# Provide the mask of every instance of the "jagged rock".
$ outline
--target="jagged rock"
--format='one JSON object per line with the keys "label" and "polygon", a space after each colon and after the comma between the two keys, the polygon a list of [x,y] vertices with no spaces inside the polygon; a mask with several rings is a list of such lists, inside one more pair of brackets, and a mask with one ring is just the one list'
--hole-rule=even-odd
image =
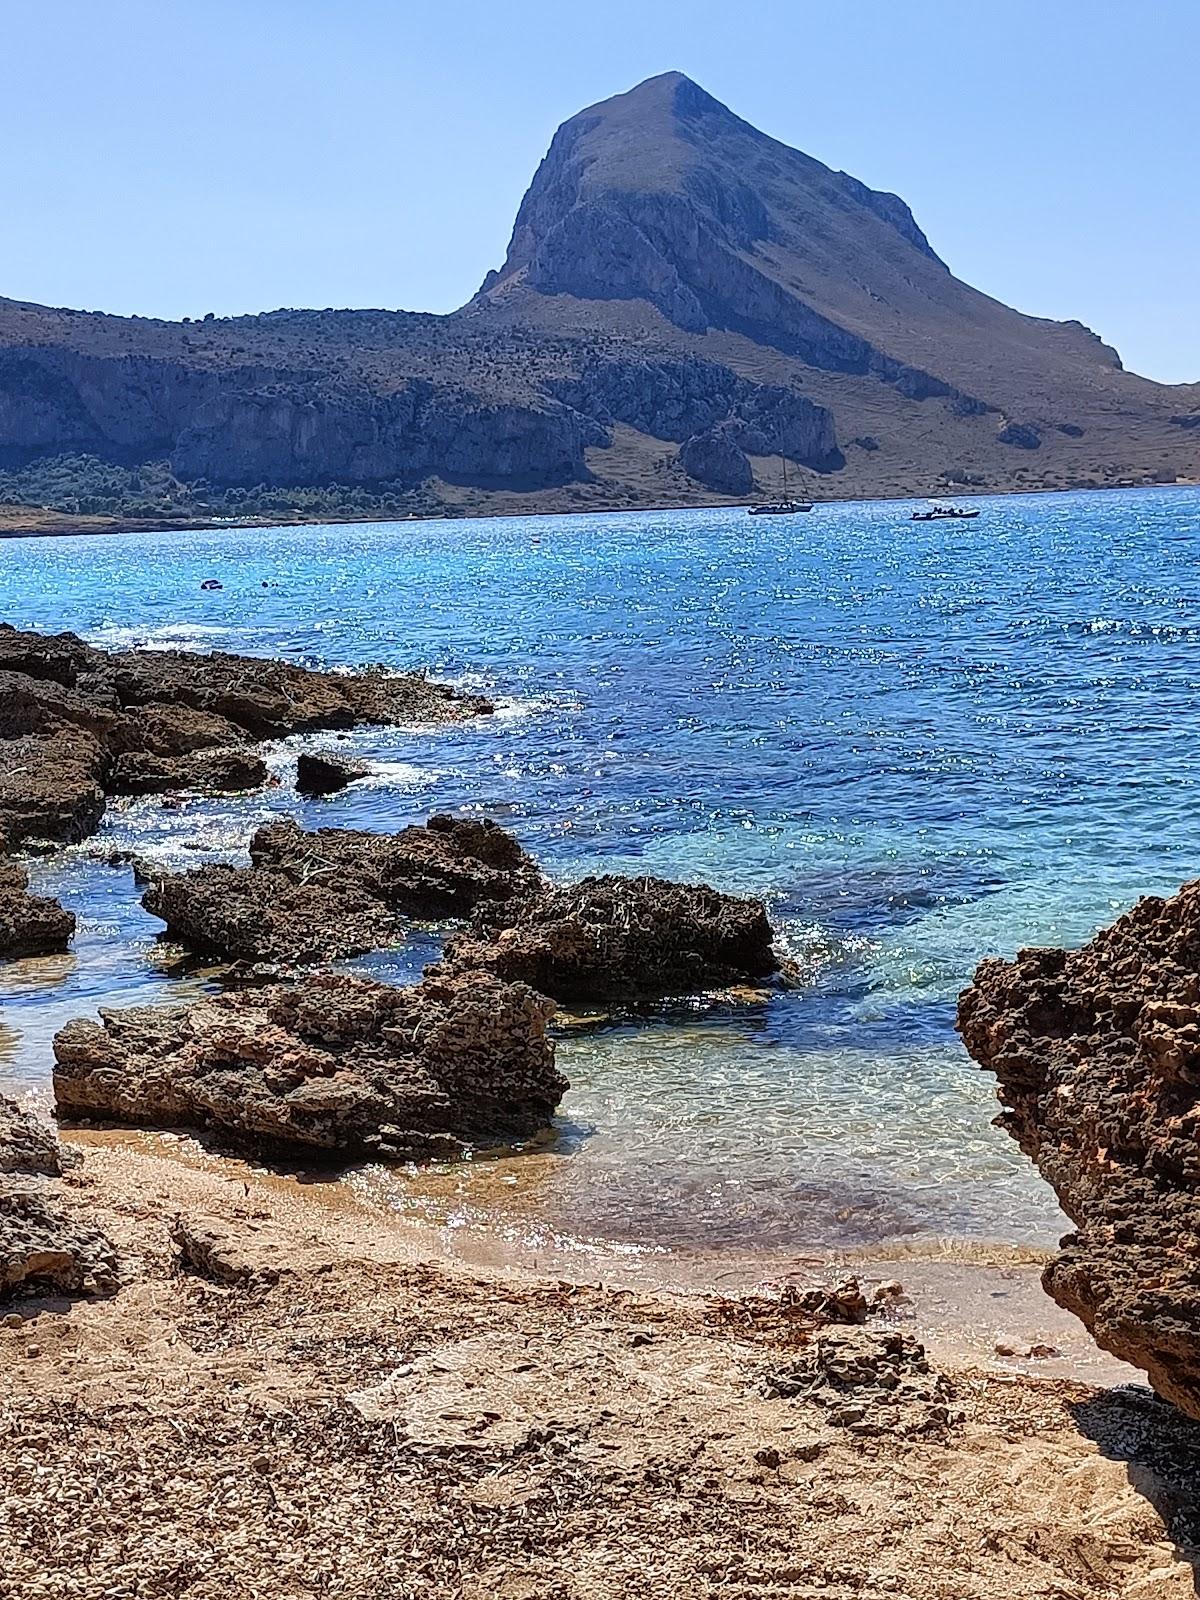
{"label": "jagged rock", "polygon": [[1042,1279],[1052,1298],[1081,1318],[1103,1348],[1146,1371],[1159,1394],[1200,1419],[1200,1013],[1200,882],[1192,882],[1171,899],[1147,898],[1080,950],[1022,950],[1014,961],[984,961],[959,1001],[958,1026],[970,1055],[996,1076],[1004,1114],[998,1119],[1048,1180],[1075,1226]]}
{"label": "jagged rock", "polygon": [[705,886],[684,885],[650,877],[588,877],[575,885],[550,888],[506,903],[481,905],[472,931],[448,941],[442,962],[428,971],[456,976],[475,970],[487,970],[506,980],[524,982],[559,1001],[588,1001],[688,993],[761,979],[780,969],[762,902],[725,895]]}
{"label": "jagged rock", "polygon": [[0,834],[12,848],[31,838],[73,843],[96,831],[108,793],[145,794],[181,787],[215,790],[254,788],[266,781],[266,767],[239,747],[249,742],[363,723],[443,723],[491,711],[491,703],[413,673],[397,674],[374,668],[357,674],[320,673],[285,662],[221,653],[206,655],[166,651],[104,653],[71,634],[39,635],[0,625]]}
{"label": "jagged rock", "polygon": [[203,793],[236,792],[259,788],[268,781],[269,772],[262,759],[244,751],[203,750],[185,755],[159,755],[146,752],[132,752],[119,756],[113,764],[107,786],[110,794],[141,795],[187,790]]}
{"label": "jagged rock", "polygon": [[0,856],[0,961],[66,949],[75,929],[75,916],[53,899],[29,894],[27,873],[21,865]]}
{"label": "jagged rock", "polygon": [[402,942],[402,930],[391,910],[354,880],[341,875],[298,882],[279,871],[216,864],[204,866],[185,874],[155,876],[142,900],[143,907],[166,923],[169,937],[193,950],[256,964],[312,964],[346,958]]}
{"label": "jagged rock", "polygon": [[466,1144],[530,1137],[547,1124],[567,1084],[555,1069],[553,1045],[545,1033],[553,1005],[524,986],[503,984],[486,974],[398,989],[346,974],[322,973],[295,984],[224,994],[186,1006],[101,1011],[102,1023],[74,1020],[56,1034],[54,1088],[60,1114],[159,1126],[213,1129],[238,1142],[261,1146],[300,1146],[350,1157],[392,1158],[460,1153]]}
{"label": "jagged rock", "polygon": [[720,493],[738,496],[750,496],[754,487],[753,471],[745,453],[726,426],[718,425],[686,440],[679,452],[679,462],[689,477]]}
{"label": "jagged rock", "polygon": [[297,883],[354,884],[395,910],[417,916],[465,915],[482,901],[506,901],[519,894],[535,892],[543,880],[536,865],[511,834],[489,819],[462,819],[436,814],[423,825],[409,827],[396,834],[378,834],[356,830],[322,829],[310,833],[287,821],[261,827],[249,842],[253,865],[282,873]]}
{"label": "jagged rock", "polygon": [[0,1175],[7,1174],[61,1176],[64,1168],[78,1164],[78,1154],[62,1147],[51,1129],[31,1114],[24,1111],[11,1099],[0,1094]]}
{"label": "jagged rock", "polygon": [[108,755],[88,732],[67,726],[43,737],[29,734],[0,742],[0,834],[12,849],[27,841],[45,839],[65,843],[77,842],[96,830],[105,807],[104,781],[111,765]]}
{"label": "jagged rock", "polygon": [[352,783],[369,775],[369,769],[365,764],[322,753],[302,753],[297,760],[296,791],[306,796],[323,796],[338,792]]}
{"label": "jagged rock", "polygon": [[209,865],[182,875],[160,875],[143,898],[143,907],[166,922],[171,937],[194,949],[256,963],[312,964],[396,945],[404,936],[399,914],[426,916],[467,915],[481,900],[499,901],[541,885],[537,868],[512,836],[492,822],[437,816],[392,836],[337,828],[307,832],[287,821],[259,828],[250,842],[251,869]]}
{"label": "jagged rock", "polygon": [[[611,425],[618,422],[658,438],[683,442],[725,423],[730,441],[743,452],[783,455],[823,471],[841,464],[831,412],[789,387],[751,383],[719,363],[697,359],[622,359],[611,357],[589,362],[577,378],[560,380],[555,386],[555,393],[602,426],[608,444]],[[699,472],[690,474],[699,481],[708,482]]]}
{"label": "jagged rock", "polygon": [[50,1290],[72,1295],[88,1288],[111,1288],[116,1282],[117,1260],[112,1246],[100,1232],[57,1213],[40,1195],[28,1192],[0,1193],[0,1298],[9,1295],[18,1289]]}
{"label": "jagged rock", "polygon": [[164,757],[180,757],[211,749],[233,749],[247,742],[249,737],[246,731],[223,717],[188,705],[151,702],[140,706],[116,728],[109,742],[117,751]]}

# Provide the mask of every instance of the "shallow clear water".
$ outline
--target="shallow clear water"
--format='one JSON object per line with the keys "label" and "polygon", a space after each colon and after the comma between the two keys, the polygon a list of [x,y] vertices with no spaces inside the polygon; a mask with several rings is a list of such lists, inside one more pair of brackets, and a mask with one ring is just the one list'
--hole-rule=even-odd
{"label": "shallow clear water", "polygon": [[[28,1088],[49,1081],[48,1035],[66,1018],[97,1006],[197,991],[164,973],[131,876],[88,858],[95,845],[124,844],[179,865],[237,854],[262,818],[288,812],[310,823],[396,828],[438,809],[471,809],[498,817],[556,874],[628,869],[697,878],[766,897],[785,944],[807,967],[808,987],[731,1013],[690,1012],[565,1039],[559,1057],[573,1085],[550,1151],[397,1182],[451,1226],[498,1207],[513,1228],[639,1250],[772,1250],[930,1236],[1051,1243],[1061,1223],[1049,1195],[991,1120],[991,1087],[956,1044],[953,999],[980,957],[1036,941],[1077,942],[1143,892],[1170,891],[1197,870],[1199,752],[1193,737],[1200,670],[1200,491],[1166,490],[985,499],[974,523],[912,524],[908,504],[844,504],[766,526],[737,510],[12,541],[0,544],[0,618],[27,627],[75,629],[97,644],[230,648],[336,667],[380,661],[487,688],[502,698],[499,717],[451,731],[362,730],[340,743],[375,760],[376,778],[329,801],[302,803],[285,787],[254,798],[115,806],[99,839],[35,870],[82,920],[74,955],[0,969],[0,1076]],[[418,930],[409,949],[361,964],[384,976],[409,979],[438,947],[438,930]],[[295,743],[271,754],[285,778]]]}

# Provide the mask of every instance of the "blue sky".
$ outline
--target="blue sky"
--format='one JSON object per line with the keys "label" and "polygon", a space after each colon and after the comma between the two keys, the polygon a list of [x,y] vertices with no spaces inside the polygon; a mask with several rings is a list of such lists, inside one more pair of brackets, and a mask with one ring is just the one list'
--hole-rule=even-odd
{"label": "blue sky", "polygon": [[866,0],[746,4],[612,0],[594,7],[525,0],[412,0],[6,0],[3,39],[0,295],[92,309],[173,317],[312,305],[453,309],[500,260],[520,197],[558,122],[582,107],[663,70],[680,69],[765,131],[908,201],[935,247],[960,277],[1032,314],[1080,318],[1117,346],[1129,367],[1168,381],[1200,381],[1200,143],[1195,122],[1200,0],[1162,0],[1137,8],[1121,0]]}

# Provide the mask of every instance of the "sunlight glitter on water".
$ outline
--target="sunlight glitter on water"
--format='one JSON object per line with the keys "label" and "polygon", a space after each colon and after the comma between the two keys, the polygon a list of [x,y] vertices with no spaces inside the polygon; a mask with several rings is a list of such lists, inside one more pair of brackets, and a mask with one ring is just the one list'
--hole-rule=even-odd
{"label": "sunlight glitter on water", "polygon": [[[905,505],[822,506],[801,528],[767,536],[735,511],[246,531],[8,542],[0,550],[0,617],[26,627],[72,628],[109,647],[231,648],[330,666],[419,667],[497,698],[497,717],[443,731],[370,729],[309,741],[368,761],[373,777],[327,801],[300,801],[289,788],[298,740],[266,752],[281,785],[258,796],[114,805],[98,838],[34,870],[82,919],[74,958],[0,970],[0,1080],[45,1093],[52,1025],[97,1006],[186,997],[204,985],[164,965],[129,872],[94,859],[106,847],[136,851],[176,870],[209,859],[242,859],[252,828],[279,815],[318,825],[395,829],[444,809],[496,816],[557,876],[599,871],[657,872],[763,896],[806,985],[764,1003],[568,1034],[559,1049],[571,1089],[552,1145],[540,1152],[394,1180],[396,1204],[421,1204],[464,1227],[483,1215],[504,1229],[631,1251],[727,1253],[942,1237],[1048,1245],[1062,1225],[1049,1193],[992,1121],[990,1084],[966,1059],[953,1032],[953,1000],[981,956],[1039,942],[1079,942],[1143,892],[1169,892],[1197,871],[1199,754],[1189,739],[1200,678],[1200,493],[1175,491],[983,499],[977,523],[912,525]],[[356,964],[388,981],[411,982],[438,949],[439,930],[416,930],[405,948]]]}

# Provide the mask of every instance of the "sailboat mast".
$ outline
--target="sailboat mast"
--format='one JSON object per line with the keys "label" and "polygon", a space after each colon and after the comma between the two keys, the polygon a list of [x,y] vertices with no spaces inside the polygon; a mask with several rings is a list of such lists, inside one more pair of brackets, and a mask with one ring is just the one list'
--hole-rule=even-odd
{"label": "sailboat mast", "polygon": [[788,498],[786,470],[786,456],[781,454],[782,478],[782,498],[785,504]]}

